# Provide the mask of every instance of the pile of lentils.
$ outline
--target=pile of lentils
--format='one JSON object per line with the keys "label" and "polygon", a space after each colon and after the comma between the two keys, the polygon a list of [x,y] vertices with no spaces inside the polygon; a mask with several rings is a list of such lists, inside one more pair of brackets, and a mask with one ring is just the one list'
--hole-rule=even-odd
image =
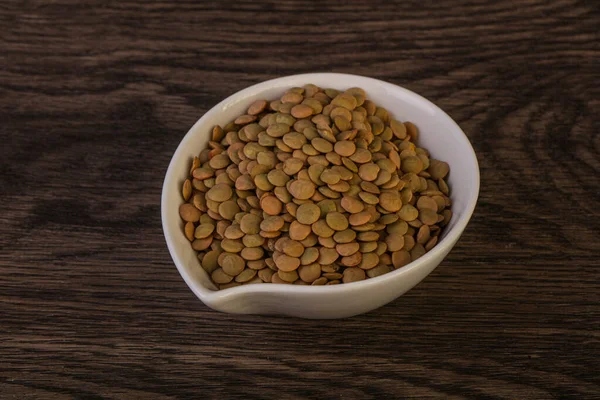
{"label": "pile of lentils", "polygon": [[448,163],[431,158],[427,150],[418,146],[418,129],[413,123],[396,121],[386,110],[367,99],[365,91],[358,87],[342,91],[309,85],[289,89],[280,99],[270,102],[262,99],[251,104],[246,113],[223,127],[215,125],[208,146],[193,159],[188,179],[182,184],[185,203],[180,206],[179,213],[184,222],[184,233],[197,253],[201,265],[220,289],[255,283],[274,283],[308,285],[330,285],[354,282],[382,275],[416,260],[436,245],[442,228],[451,220],[449,189],[445,179],[449,172]]}

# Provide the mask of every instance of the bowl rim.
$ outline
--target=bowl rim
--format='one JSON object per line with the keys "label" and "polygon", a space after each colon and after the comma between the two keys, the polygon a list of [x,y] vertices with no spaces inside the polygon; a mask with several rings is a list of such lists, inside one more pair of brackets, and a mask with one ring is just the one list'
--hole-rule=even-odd
{"label": "bowl rim", "polygon": [[[332,294],[362,288],[376,286],[383,280],[390,280],[394,277],[399,277],[414,269],[420,268],[426,265],[440,253],[453,246],[463,232],[473,213],[478,199],[480,187],[480,173],[478,161],[474,150],[467,136],[457,123],[444,111],[432,102],[418,94],[398,85],[374,78],[353,74],[322,72],[289,75],[260,82],[234,93],[212,107],[199,118],[180,141],[177,148],[173,154],[164,178],[161,196],[161,222],[166,243],[172,259],[180,274],[188,286],[197,297],[204,301],[212,303],[220,302],[243,294],[258,293],[282,293],[290,295],[295,295],[315,293],[327,293]],[[184,153],[186,146],[197,126],[202,125],[209,116],[256,93],[259,88],[282,84],[288,81],[302,78],[308,82],[317,77],[341,78],[349,80],[358,78],[374,84],[386,86],[426,104],[433,109],[440,112],[441,117],[460,132],[459,140],[476,166],[473,177],[474,189],[466,204],[464,213],[441,241],[431,250],[418,259],[398,269],[383,275],[361,281],[337,285],[324,286],[271,284],[267,283],[238,286],[220,290],[213,290],[195,282],[185,269],[182,259],[177,252],[174,243],[174,239],[168,228],[167,207],[167,192],[169,184],[173,179],[179,179],[175,174],[175,163]]]}

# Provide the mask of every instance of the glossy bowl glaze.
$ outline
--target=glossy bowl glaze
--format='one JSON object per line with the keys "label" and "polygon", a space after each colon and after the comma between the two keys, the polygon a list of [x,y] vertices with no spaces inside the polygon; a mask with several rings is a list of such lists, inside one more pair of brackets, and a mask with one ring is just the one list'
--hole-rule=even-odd
{"label": "glossy bowl glaze", "polygon": [[[412,288],[436,268],[453,247],[463,232],[474,210],[479,192],[479,167],[473,148],[459,126],[443,111],[425,98],[396,85],[367,77],[333,73],[315,73],[289,76],[263,82],[237,92],[212,108],[197,121],[183,139],[172,157],[163,185],[161,205],[162,223],[166,242],[173,260],[183,279],[200,300],[213,309],[230,313],[255,314],[281,314],[306,318],[330,319],[348,317],[373,310],[395,299]],[[386,109],[400,121],[409,120],[417,125],[420,133],[419,145],[429,150],[433,157],[448,162],[450,166],[448,181],[451,191],[453,217],[433,249],[417,260],[399,269],[378,277],[352,283],[328,286],[307,286],[272,284],[257,284],[241,286],[218,291],[201,265],[183,232],[183,223],[177,210],[182,202],[181,187],[188,174],[191,161],[206,145],[214,125],[224,125],[245,112],[252,102],[259,99],[273,100],[281,96],[287,88],[309,84],[343,90],[352,87],[360,87],[366,90],[368,98]]]}

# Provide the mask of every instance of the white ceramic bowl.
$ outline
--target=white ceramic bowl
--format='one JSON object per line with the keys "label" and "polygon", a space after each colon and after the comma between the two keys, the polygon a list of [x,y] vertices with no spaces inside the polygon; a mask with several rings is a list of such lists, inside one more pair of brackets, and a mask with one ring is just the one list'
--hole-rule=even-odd
{"label": "white ceramic bowl", "polygon": [[[470,143],[458,125],[437,106],[417,94],[395,85],[371,78],[337,73],[316,73],[289,76],[260,83],[238,92],[219,103],[200,118],[184,137],[173,156],[165,177],[162,194],[162,224],[167,244],[173,260],[184,280],[197,297],[210,307],[223,312],[249,314],[282,314],[299,317],[324,319],[348,317],[373,310],[399,297],[420,282],[438,265],[454,246],[465,228],[475,208],[479,190],[479,172],[477,159]],[[419,144],[429,150],[433,157],[446,161],[450,166],[449,184],[451,192],[453,218],[442,234],[439,242],[431,251],[412,263],[382,276],[354,283],[329,286],[307,286],[272,284],[257,284],[241,286],[218,291],[200,265],[195,253],[183,233],[183,223],[177,211],[182,201],[181,186],[189,170],[191,160],[206,144],[213,126],[217,124],[223,126],[245,111],[252,102],[258,99],[274,99],[280,97],[286,89],[309,83],[342,90],[352,87],[364,88],[369,98],[390,111],[396,119],[413,121],[420,130]]]}

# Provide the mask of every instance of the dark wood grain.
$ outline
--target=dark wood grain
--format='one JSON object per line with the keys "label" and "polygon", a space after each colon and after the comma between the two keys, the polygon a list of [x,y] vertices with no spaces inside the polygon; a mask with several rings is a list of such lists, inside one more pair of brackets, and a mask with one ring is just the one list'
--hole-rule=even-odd
{"label": "dark wood grain", "polygon": [[[0,3],[0,125],[2,156],[0,162],[0,399],[67,398],[308,398],[599,399],[600,393],[600,59],[598,2],[573,0],[504,2],[473,0],[450,2],[195,1],[129,2],[9,1]],[[368,314],[341,321],[309,321],[282,317],[232,316],[211,311],[194,297],[173,265],[163,239],[159,214],[161,184],[170,158],[182,136],[203,113],[226,96],[249,85],[281,75],[318,71],[350,72],[379,78],[404,86],[433,100],[456,120],[471,139],[480,161],[482,186],[477,210],[458,245],[440,267],[416,288],[389,305]]]}

